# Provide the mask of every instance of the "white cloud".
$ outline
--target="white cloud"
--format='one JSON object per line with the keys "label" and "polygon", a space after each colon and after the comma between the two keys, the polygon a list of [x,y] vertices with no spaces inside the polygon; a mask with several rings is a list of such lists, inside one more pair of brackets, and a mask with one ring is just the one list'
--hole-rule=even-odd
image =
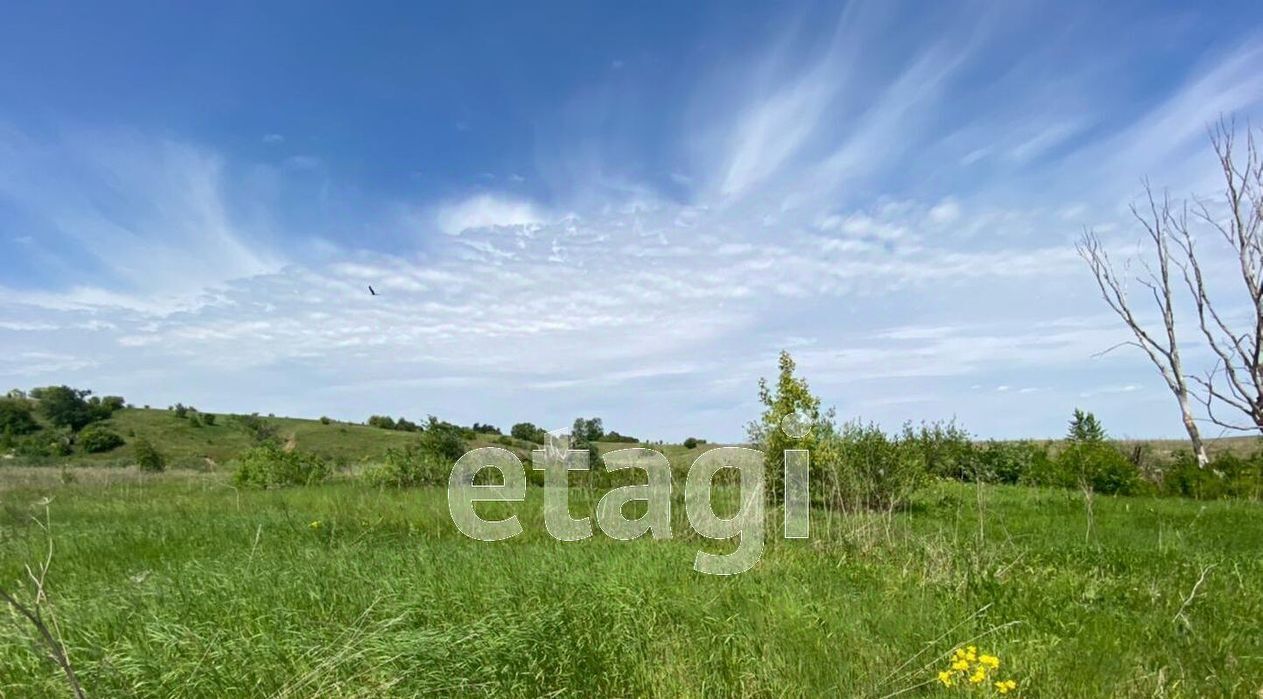
{"label": "white cloud", "polygon": [[521,226],[539,223],[545,220],[545,215],[540,208],[531,202],[502,195],[480,194],[440,206],[434,216],[438,229],[450,235],[457,235],[469,229],[508,226]]}

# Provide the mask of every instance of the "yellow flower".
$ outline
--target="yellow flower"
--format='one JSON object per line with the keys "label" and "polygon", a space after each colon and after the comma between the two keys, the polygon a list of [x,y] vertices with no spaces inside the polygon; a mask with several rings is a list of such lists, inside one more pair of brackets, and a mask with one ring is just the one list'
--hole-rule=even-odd
{"label": "yellow flower", "polygon": [[970,684],[980,684],[986,680],[986,671],[980,665],[969,678]]}
{"label": "yellow flower", "polygon": [[1016,688],[1016,682],[1011,679],[1000,681],[996,681],[994,684],[999,694],[1006,694]]}
{"label": "yellow flower", "polygon": [[969,669],[969,663],[965,658],[960,658],[952,663],[951,669],[958,671],[965,671]]}
{"label": "yellow flower", "polygon": [[954,682],[952,673],[947,671],[940,671],[938,674],[938,679],[944,686],[949,687],[953,686]]}
{"label": "yellow flower", "polygon": [[985,655],[985,654],[979,657],[979,663],[991,669],[995,669],[999,667],[1000,662],[997,656]]}
{"label": "yellow flower", "polygon": [[976,647],[971,645],[967,647],[966,654],[966,659],[972,662],[976,660],[977,656],[977,651]]}
{"label": "yellow flower", "polygon": [[320,521],[318,520],[313,520],[309,525],[309,527],[313,529],[317,529],[321,527],[322,525]]}

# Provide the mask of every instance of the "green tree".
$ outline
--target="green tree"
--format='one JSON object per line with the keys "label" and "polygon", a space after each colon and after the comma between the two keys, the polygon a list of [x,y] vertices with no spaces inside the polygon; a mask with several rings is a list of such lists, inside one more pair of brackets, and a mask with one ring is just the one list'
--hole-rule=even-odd
{"label": "green tree", "polygon": [[510,431],[510,435],[516,439],[542,444],[546,438],[546,431],[529,422],[522,422],[513,425]]}
{"label": "green tree", "polygon": [[587,419],[577,417],[573,424],[571,434],[572,440],[582,440],[586,442],[593,442],[600,441],[604,435],[603,425],[601,418],[594,417]]}
{"label": "green tree", "polygon": [[62,385],[34,389],[31,394],[38,402],[40,411],[53,425],[77,431],[100,417],[99,412],[88,402],[87,397],[91,394],[90,390],[73,388]]}
{"label": "green tree", "polygon": [[796,365],[788,351],[781,351],[778,362],[779,372],[775,385],[769,385],[765,378],[759,380],[759,399],[765,409],[759,420],[749,424],[747,430],[749,441],[764,451],[767,489],[769,498],[779,498],[783,492],[784,449],[805,449],[811,452],[811,473],[814,481],[825,461],[821,446],[833,432],[832,410],[822,413],[820,399],[811,393],[806,380],[795,376]]}
{"label": "green tree", "polygon": [[1072,442],[1081,443],[1093,443],[1106,441],[1106,434],[1098,420],[1092,413],[1076,408],[1069,424],[1067,439]]}

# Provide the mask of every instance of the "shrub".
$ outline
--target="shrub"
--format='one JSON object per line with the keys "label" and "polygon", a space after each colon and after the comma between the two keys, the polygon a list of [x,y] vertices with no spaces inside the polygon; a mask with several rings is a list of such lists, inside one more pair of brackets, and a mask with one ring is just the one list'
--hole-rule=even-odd
{"label": "shrub", "polygon": [[216,419],[216,415],[212,413],[201,413],[201,420],[203,424],[209,427],[215,425]]}
{"label": "shrub", "polygon": [[276,427],[254,413],[249,415],[241,415],[235,416],[235,426],[245,433],[255,444],[262,444],[274,440],[277,432]]}
{"label": "shrub", "polygon": [[1263,453],[1257,453],[1243,458],[1231,453],[1216,453],[1207,468],[1199,468],[1193,454],[1189,452],[1178,452],[1163,472],[1161,484],[1162,493],[1200,499],[1213,499],[1237,497],[1258,499],[1263,493]]}
{"label": "shrub", "polygon": [[916,430],[909,424],[904,424],[902,440],[911,444],[921,451],[930,475],[964,481],[988,480],[990,475],[982,470],[977,451],[968,432],[953,421],[946,423],[924,423]]}
{"label": "shrub", "polygon": [[376,415],[371,415],[367,421],[367,425],[382,429],[391,430],[395,430],[395,423],[394,419],[388,416]]}
{"label": "shrub", "polygon": [[139,437],[133,444],[133,451],[136,464],[141,471],[152,472],[160,472],[166,469],[166,457],[160,452],[147,440]]}
{"label": "shrub", "polygon": [[514,444],[514,440],[510,436],[504,435],[500,435],[495,439],[496,443],[507,446],[511,446]]}
{"label": "shrub", "polygon": [[821,447],[813,453],[813,461],[819,460],[824,473],[823,492],[827,504],[845,509],[891,509],[903,503],[930,479],[920,443],[905,437],[889,437],[877,425],[849,422],[836,432],[823,435]]}
{"label": "shrub", "polygon": [[194,412],[189,414],[188,419],[190,426],[195,428],[199,428],[203,427],[203,420],[199,417],[199,413]]}
{"label": "shrub", "polygon": [[[607,433],[603,436],[602,441],[624,443],[639,443],[639,439],[632,436],[619,434],[617,431],[612,431]],[[703,440],[698,443],[704,443],[704,440]]]}
{"label": "shrub", "polygon": [[1114,446],[1105,442],[1081,442],[1070,444],[1056,456],[1056,469],[1061,485],[1072,487],[1090,487],[1094,492],[1124,495],[1134,494],[1139,491],[1141,483],[1138,469]]}
{"label": "shrub", "polygon": [[490,424],[482,424],[475,422],[470,428],[473,432],[481,434],[500,435],[501,433],[498,427]]}
{"label": "shrub", "polygon": [[90,425],[80,432],[77,442],[85,453],[100,453],[112,450],[124,444],[124,439],[115,432],[101,425]]}
{"label": "shrub", "polygon": [[692,437],[688,437],[683,442],[683,446],[687,449],[691,450],[696,448],[699,443],[697,439]]}
{"label": "shrub", "polygon": [[415,423],[410,421],[403,417],[401,417],[395,422],[394,429],[398,431],[415,432],[419,431],[420,427]]}
{"label": "shrub", "polygon": [[177,418],[183,419],[187,417],[189,411],[189,407],[185,406],[181,403],[178,403],[173,406],[172,410]]}
{"label": "shrub", "polygon": [[466,447],[462,434],[461,428],[446,422],[442,422],[433,416],[429,416],[427,425],[422,432],[418,444],[419,450],[426,455],[450,466],[465,453]]}
{"label": "shrub", "polygon": [[451,462],[444,462],[418,445],[411,445],[401,449],[393,448],[387,451],[383,462],[369,469],[365,475],[368,482],[378,486],[407,487],[425,485],[442,485],[447,483],[451,467]]}
{"label": "shrub", "polygon": [[332,423],[332,419],[326,416],[321,416],[319,419],[320,424],[324,425],[328,425]]}
{"label": "shrub", "polygon": [[1028,481],[1033,473],[1048,472],[1049,459],[1047,447],[1030,441],[1002,442],[992,440],[977,451],[978,469],[985,479],[1006,484],[1015,484]]}
{"label": "shrub", "polygon": [[30,405],[25,399],[15,398],[0,398],[0,435],[6,435],[12,437],[30,434],[39,430],[39,424],[35,419]]}
{"label": "shrub", "polygon": [[275,443],[268,442],[247,451],[238,459],[238,466],[234,476],[235,482],[241,485],[263,488],[313,484],[325,480],[332,473],[332,466],[325,460],[317,455],[297,450],[287,451]]}

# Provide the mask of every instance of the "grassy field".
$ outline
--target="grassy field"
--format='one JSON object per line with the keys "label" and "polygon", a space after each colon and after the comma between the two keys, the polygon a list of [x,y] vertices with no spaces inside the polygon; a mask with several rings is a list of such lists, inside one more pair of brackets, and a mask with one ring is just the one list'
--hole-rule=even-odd
{"label": "grassy field", "polygon": [[[470,541],[453,529],[441,489],[379,490],[354,481],[271,491],[238,490],[220,473],[175,472],[145,477],[131,469],[77,468],[71,483],[56,469],[8,468],[0,485],[0,581],[12,590],[47,552],[43,499],[48,498],[54,552],[48,586],[56,616],[83,684],[93,697],[402,697],[442,695],[549,696],[952,696],[934,680],[953,647],[971,643],[1001,658],[999,676],[1015,678],[1019,697],[1251,697],[1263,690],[1263,514],[1260,503],[1095,497],[1090,514],[1081,494],[1070,491],[942,483],[919,494],[910,509],[890,516],[814,514],[811,541],[779,540],[779,512],[769,512],[767,550],[753,571],[726,579],[692,571],[695,551],[729,552],[734,543],[702,540],[689,530],[677,499],[673,540],[556,542],[543,529],[539,489],[511,507],[524,521],[524,534],[499,544]],[[6,615],[0,641],[0,697],[68,696],[67,686],[16,615]],[[591,510],[589,497],[576,489],[571,510]]]}

